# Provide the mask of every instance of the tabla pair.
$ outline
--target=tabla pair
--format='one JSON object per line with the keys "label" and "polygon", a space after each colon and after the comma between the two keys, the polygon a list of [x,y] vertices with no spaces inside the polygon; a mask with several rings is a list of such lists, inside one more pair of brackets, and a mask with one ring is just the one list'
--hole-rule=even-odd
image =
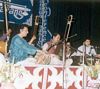
{"label": "tabla pair", "polygon": [[38,64],[50,64],[51,59],[49,54],[43,51],[39,51],[41,50],[37,51],[36,56],[35,54],[35,59],[36,59]]}
{"label": "tabla pair", "polygon": [[59,58],[57,55],[53,54],[48,54],[47,52],[43,51],[38,51],[35,57],[35,58],[37,62],[35,63],[40,64],[49,65],[47,64],[54,65],[61,65],[63,63]]}

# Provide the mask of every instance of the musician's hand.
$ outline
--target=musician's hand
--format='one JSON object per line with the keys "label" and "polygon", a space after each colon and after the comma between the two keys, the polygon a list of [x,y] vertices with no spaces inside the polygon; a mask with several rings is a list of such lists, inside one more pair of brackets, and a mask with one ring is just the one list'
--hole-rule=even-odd
{"label": "musician's hand", "polygon": [[33,44],[32,43],[36,38],[36,36],[34,34],[29,42],[29,44]]}
{"label": "musician's hand", "polygon": [[34,34],[31,39],[35,40],[36,38],[36,36]]}

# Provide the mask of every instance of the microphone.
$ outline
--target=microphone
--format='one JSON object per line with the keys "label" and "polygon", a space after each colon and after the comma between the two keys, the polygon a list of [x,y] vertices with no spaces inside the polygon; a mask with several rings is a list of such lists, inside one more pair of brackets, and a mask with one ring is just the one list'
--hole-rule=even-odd
{"label": "microphone", "polygon": [[99,48],[100,48],[99,46],[95,46],[94,48],[98,49]]}
{"label": "microphone", "polygon": [[94,47],[92,46],[90,47],[89,56],[91,53],[92,49],[94,49]]}
{"label": "microphone", "polygon": [[94,46],[91,46],[91,49],[94,49]]}

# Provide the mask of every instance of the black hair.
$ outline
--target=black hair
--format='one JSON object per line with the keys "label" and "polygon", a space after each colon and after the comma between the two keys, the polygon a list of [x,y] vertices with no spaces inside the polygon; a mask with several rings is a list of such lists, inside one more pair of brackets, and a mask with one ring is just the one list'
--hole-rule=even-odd
{"label": "black hair", "polygon": [[53,33],[53,36],[61,35],[59,33]]}
{"label": "black hair", "polygon": [[23,30],[25,26],[26,27],[28,28],[28,25],[24,24],[20,25],[19,25],[16,32],[17,34],[21,32],[20,31],[22,28]]}
{"label": "black hair", "polygon": [[20,29],[24,29],[24,27],[27,27],[28,29],[28,25],[24,24],[20,26]]}

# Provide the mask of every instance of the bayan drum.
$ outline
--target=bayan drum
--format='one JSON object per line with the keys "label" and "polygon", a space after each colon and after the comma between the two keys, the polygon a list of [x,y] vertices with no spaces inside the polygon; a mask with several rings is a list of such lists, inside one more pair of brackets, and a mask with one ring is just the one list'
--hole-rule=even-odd
{"label": "bayan drum", "polygon": [[50,64],[51,58],[52,57],[48,56],[50,55],[42,51],[38,51],[35,56],[35,58],[38,64],[43,64],[47,65]]}
{"label": "bayan drum", "polygon": [[80,66],[78,65],[82,64],[83,60],[83,57],[81,56],[72,56],[70,57],[74,60],[73,61],[72,65],[75,66]]}

